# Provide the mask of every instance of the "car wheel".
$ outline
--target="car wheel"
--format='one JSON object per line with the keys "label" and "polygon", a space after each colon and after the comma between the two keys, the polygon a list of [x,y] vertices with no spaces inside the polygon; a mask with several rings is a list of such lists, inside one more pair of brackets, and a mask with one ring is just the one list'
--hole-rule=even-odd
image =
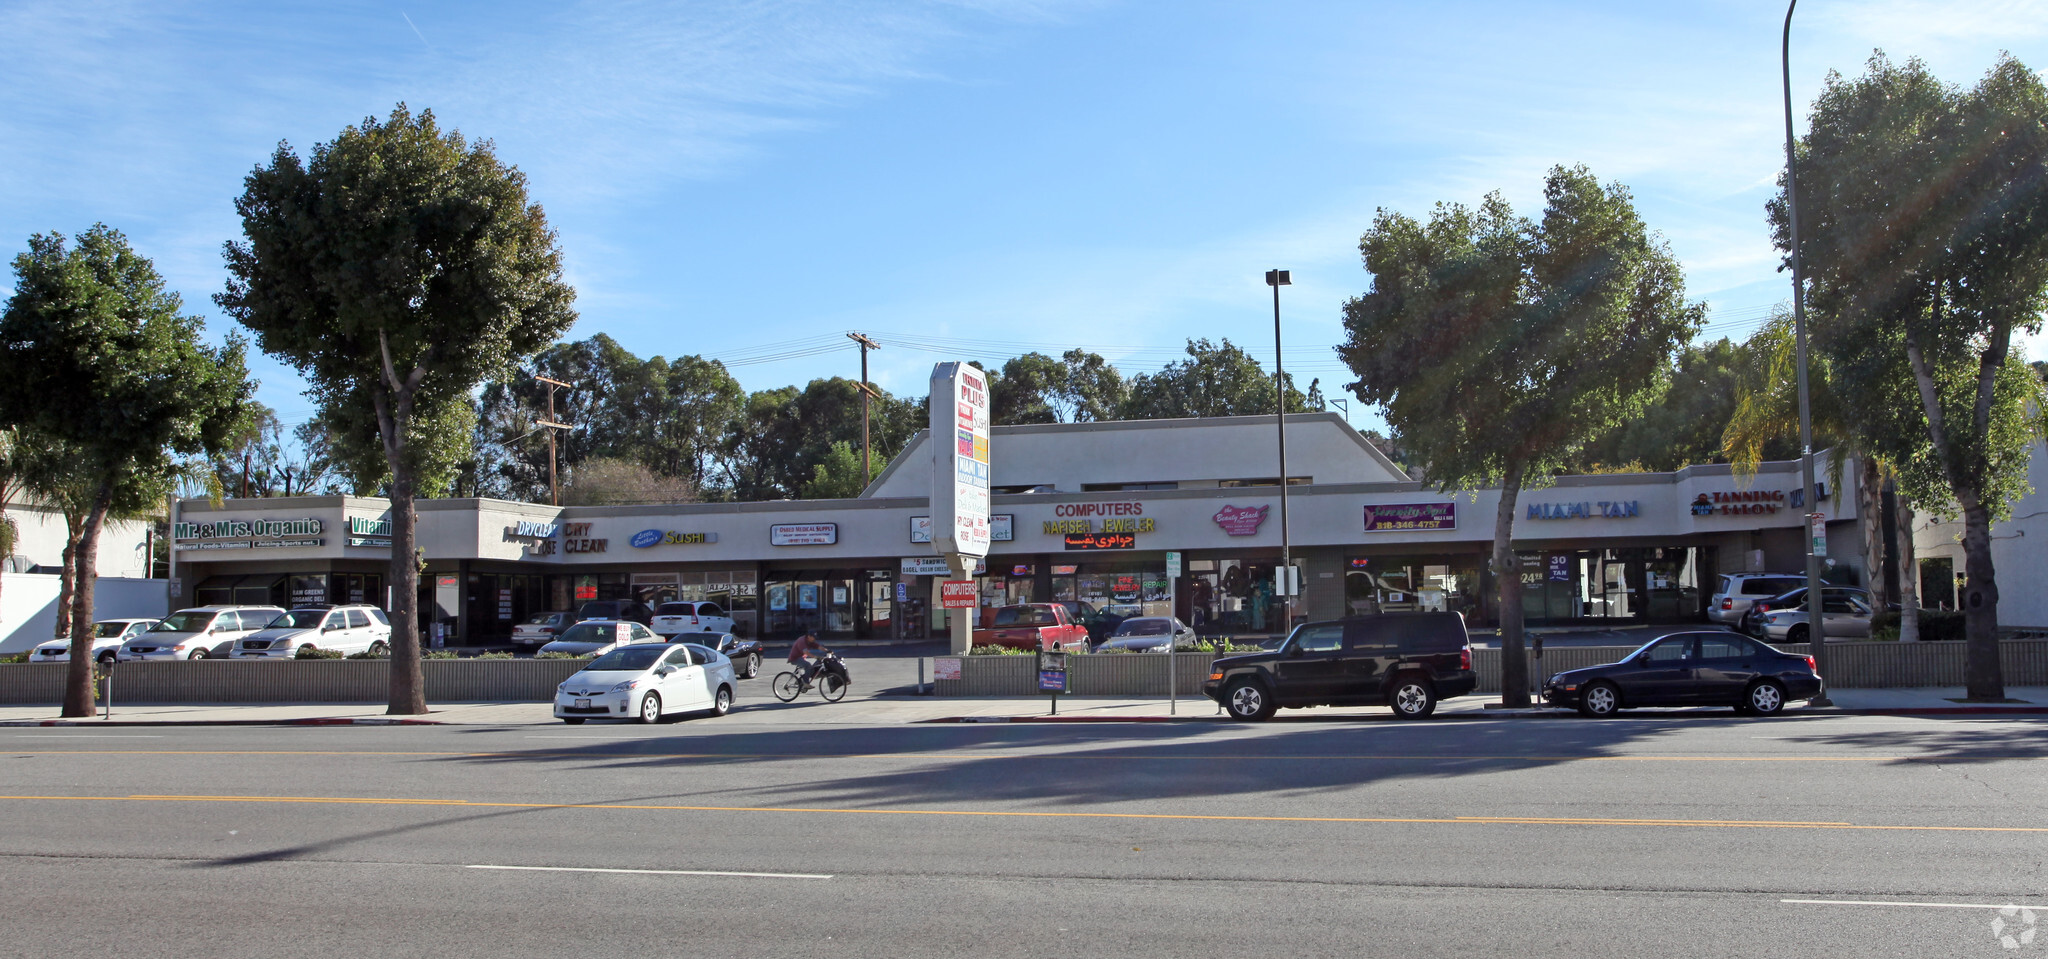
{"label": "car wheel", "polygon": [[640,707],[638,719],[643,724],[654,724],[660,721],[662,717],[662,702],[658,693],[650,692],[643,697]]}
{"label": "car wheel", "polygon": [[759,653],[750,653],[747,658],[747,662],[746,669],[742,678],[751,679],[757,676],[761,667],[761,658]]}
{"label": "car wheel", "polygon": [[1437,698],[1432,686],[1426,679],[1412,675],[1398,678],[1390,698],[1390,703],[1397,719],[1421,719],[1431,715],[1437,703]]}
{"label": "car wheel", "polygon": [[202,660],[208,658],[209,654],[207,650],[202,648],[193,650],[188,656],[188,660]]}
{"label": "car wheel", "polygon": [[580,725],[584,723],[585,719],[582,717],[564,717],[563,722],[568,725]]}
{"label": "car wheel", "polygon": [[1773,680],[1762,680],[1751,685],[1745,693],[1743,705],[1748,712],[1761,716],[1775,715],[1783,709],[1786,701],[1786,694],[1784,688]]}
{"label": "car wheel", "polygon": [[1620,698],[1618,689],[1608,682],[1596,682],[1581,690],[1580,701],[1578,708],[1582,715],[1595,718],[1602,718],[1614,715],[1618,712]]}
{"label": "car wheel", "polygon": [[116,655],[111,651],[107,651],[101,653],[96,656],[96,660],[100,665],[113,664],[116,660]]}
{"label": "car wheel", "polygon": [[725,716],[730,712],[733,702],[733,694],[730,687],[721,685],[716,692],[713,705],[709,713],[713,716]]}
{"label": "car wheel", "polygon": [[1276,708],[1269,693],[1261,683],[1249,678],[1241,678],[1232,683],[1225,691],[1225,709],[1233,718],[1242,721],[1265,721],[1271,717]]}
{"label": "car wheel", "polygon": [[1787,644],[1797,644],[1809,642],[1810,631],[1807,625],[1801,624],[1790,627],[1787,634]]}
{"label": "car wheel", "polygon": [[368,654],[373,657],[382,657],[388,655],[389,651],[388,645],[382,641],[375,641],[370,646],[368,650]]}

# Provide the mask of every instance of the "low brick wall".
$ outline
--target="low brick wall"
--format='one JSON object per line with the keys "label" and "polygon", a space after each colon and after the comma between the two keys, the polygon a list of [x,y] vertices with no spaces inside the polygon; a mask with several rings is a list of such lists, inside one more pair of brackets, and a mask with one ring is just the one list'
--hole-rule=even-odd
{"label": "low brick wall", "polygon": [[[389,699],[389,660],[293,660],[271,661],[210,659],[197,661],[130,662],[115,667],[113,700],[118,704],[235,703],[383,703]],[[543,702],[551,699],[556,686],[588,660],[458,660],[426,660],[421,664],[428,702]],[[66,664],[0,664],[0,703],[16,705],[60,704]]]}
{"label": "low brick wall", "polygon": [[[1071,655],[1068,659],[1070,696],[1127,697],[1166,696],[1168,688],[1168,664],[1166,655],[1148,653]],[[936,696],[1037,696],[1036,656],[1025,655],[962,656],[960,680],[937,680],[934,684]],[[1215,654],[1204,652],[1175,653],[1179,695],[1197,697]]]}

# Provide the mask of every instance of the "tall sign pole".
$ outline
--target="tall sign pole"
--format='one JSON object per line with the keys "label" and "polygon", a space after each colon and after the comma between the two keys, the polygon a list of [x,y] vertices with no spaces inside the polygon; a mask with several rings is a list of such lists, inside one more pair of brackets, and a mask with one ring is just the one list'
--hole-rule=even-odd
{"label": "tall sign pole", "polygon": [[1291,560],[1288,513],[1288,476],[1286,462],[1285,406],[1286,402],[1286,381],[1284,375],[1281,346],[1280,286],[1291,285],[1290,270],[1269,270],[1265,276],[1266,282],[1273,290],[1273,304],[1276,354],[1276,418],[1278,427],[1280,531],[1282,542],[1282,562],[1276,572],[1276,591],[1279,595],[1281,612],[1281,634],[1290,633],[1292,626],[1292,596],[1297,587]]}
{"label": "tall sign pole", "polygon": [[[930,382],[928,440],[933,448],[932,541],[936,553],[945,558],[954,581],[972,584],[973,563],[988,554],[991,537],[989,522],[990,490],[990,436],[988,380],[983,372],[962,361],[936,364]],[[951,652],[961,655],[970,651],[973,609],[951,611]]]}
{"label": "tall sign pole", "polygon": [[[1814,458],[1808,372],[1808,343],[1805,318],[1803,273],[1800,246],[1799,211],[1796,177],[1796,157],[1789,69],[1789,36],[1796,0],[1789,2],[1781,47],[1785,117],[1787,165],[1786,175],[1791,263],[1793,273],[1798,405],[1802,454],[1802,481],[1808,521],[1813,531],[1806,538],[1807,621],[1815,669],[1825,680],[1827,669],[1824,587],[1822,583],[1822,559],[1825,555],[1825,518],[1819,508]],[[1832,706],[1823,688],[1822,695],[1810,701],[1811,706]]]}
{"label": "tall sign pole", "polygon": [[536,374],[533,379],[548,386],[547,419],[539,422],[542,427],[548,429],[549,445],[549,474],[552,505],[560,506],[557,464],[557,431],[567,429],[567,425],[557,421],[554,401],[556,387],[569,388],[571,384]]}

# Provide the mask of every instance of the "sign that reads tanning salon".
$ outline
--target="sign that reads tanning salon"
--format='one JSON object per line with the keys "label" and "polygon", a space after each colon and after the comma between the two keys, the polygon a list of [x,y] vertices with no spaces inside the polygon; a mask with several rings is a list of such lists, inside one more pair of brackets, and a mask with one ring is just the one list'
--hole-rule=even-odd
{"label": "sign that reads tanning salon", "polygon": [[1749,490],[1745,491],[1717,491],[1700,493],[1691,504],[1690,511],[1694,516],[1731,515],[1775,515],[1788,506],[1788,494],[1782,490]]}
{"label": "sign that reads tanning salon", "polygon": [[813,523],[809,524],[779,524],[770,526],[770,541],[772,546],[792,546],[835,545],[837,541],[837,523]]}

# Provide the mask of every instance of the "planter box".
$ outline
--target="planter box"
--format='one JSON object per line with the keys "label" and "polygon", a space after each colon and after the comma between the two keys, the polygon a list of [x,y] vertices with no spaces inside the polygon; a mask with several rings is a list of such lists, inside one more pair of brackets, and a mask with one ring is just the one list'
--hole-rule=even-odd
{"label": "planter box", "polygon": [[[1080,654],[1067,657],[1071,696],[1130,697],[1165,697],[1168,693],[1168,662],[1165,654],[1134,653],[1126,654]],[[1036,657],[1031,655],[961,655],[961,679],[934,681],[937,696],[985,697],[1044,696],[1036,688]],[[1216,654],[1205,652],[1175,653],[1179,696],[1197,697]]]}

